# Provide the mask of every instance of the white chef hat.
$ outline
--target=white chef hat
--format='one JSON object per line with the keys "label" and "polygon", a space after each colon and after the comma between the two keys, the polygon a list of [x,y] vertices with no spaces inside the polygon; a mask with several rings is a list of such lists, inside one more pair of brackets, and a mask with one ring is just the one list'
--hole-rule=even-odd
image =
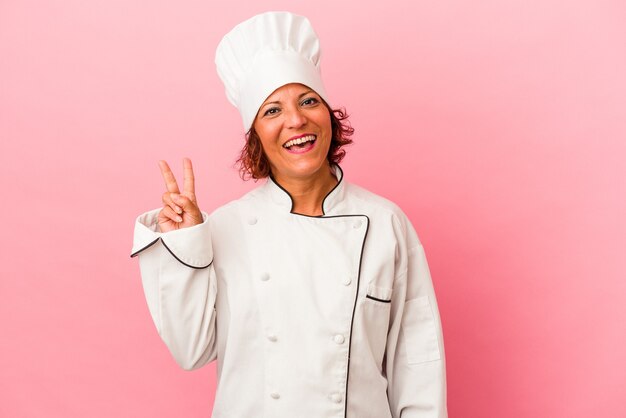
{"label": "white chef hat", "polygon": [[307,18],[287,12],[267,12],[255,16],[235,26],[220,42],[217,48],[215,60],[218,74],[225,86],[227,98],[239,111],[243,120],[244,128],[247,132],[251,127],[259,108],[271,93],[283,85],[291,83],[301,83],[312,89],[328,103],[321,76],[319,40]]}

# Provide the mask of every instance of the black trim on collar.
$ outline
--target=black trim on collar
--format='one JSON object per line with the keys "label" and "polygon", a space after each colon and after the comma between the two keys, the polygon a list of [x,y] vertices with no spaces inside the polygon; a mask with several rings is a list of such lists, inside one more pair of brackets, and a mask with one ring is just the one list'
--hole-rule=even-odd
{"label": "black trim on collar", "polygon": [[153,241],[144,247],[138,250],[130,255],[131,258],[135,257],[141,252],[150,247],[160,240],[169,253],[179,262],[184,265],[191,268],[196,269],[203,269],[208,268],[212,264],[213,260],[205,266],[195,266],[188,264],[184,262],[174,254],[174,253],[165,243],[160,236]]}
{"label": "black trim on collar", "polygon": [[338,164],[334,164],[339,170],[341,176],[336,185],[327,193],[322,202],[322,209],[323,217],[325,214],[324,205],[326,200],[329,196],[339,185],[343,180],[344,176],[343,171]]}
{"label": "black trim on collar", "polygon": [[328,197],[339,185],[343,180],[344,175],[341,167],[337,164],[332,164],[339,169],[341,176],[336,185],[327,193],[322,202],[322,215],[315,216],[311,215],[307,215],[293,212],[294,202],[293,198],[287,190],[281,185],[277,182],[271,173],[269,176],[270,180],[284,192],[285,192],[290,199],[291,203],[290,213],[297,215],[317,218],[321,217],[325,217],[325,213],[324,206],[325,202]]}
{"label": "black trim on collar", "polygon": [[290,213],[293,213],[294,202],[292,197],[288,191],[276,181],[271,173],[270,173],[269,177],[272,182],[277,186],[284,192],[285,192],[290,199],[291,202]]}

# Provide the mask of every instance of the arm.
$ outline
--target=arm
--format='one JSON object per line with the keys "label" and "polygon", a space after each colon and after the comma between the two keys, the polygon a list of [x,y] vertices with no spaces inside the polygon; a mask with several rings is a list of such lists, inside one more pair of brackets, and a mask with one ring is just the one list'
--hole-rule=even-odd
{"label": "arm", "polygon": [[136,220],[132,258],[138,255],[144,291],[150,312],[159,334],[180,366],[188,370],[199,368],[216,357],[216,317],[215,304],[217,293],[217,282],[212,264],[213,257],[208,216],[199,209],[195,194],[195,182],[191,160],[183,159],[184,174],[183,189],[181,193],[173,173],[165,161],[158,161],[167,191],[162,196],[163,208],[154,210],[139,216]]}
{"label": "arm", "polygon": [[445,362],[442,331],[437,303],[427,262],[423,248],[409,223],[408,240],[410,244],[396,278],[391,309],[391,323],[387,343],[386,371],[389,385],[388,394],[391,411],[394,418],[447,418]]}
{"label": "arm", "polygon": [[203,223],[197,225],[163,233],[157,228],[159,208],[139,216],[136,221],[132,257],[139,256],[139,263],[144,291],[150,312],[158,332],[176,361],[183,369],[190,370],[198,368],[216,358],[215,334],[217,283],[212,263],[212,254],[208,216],[202,212]]}

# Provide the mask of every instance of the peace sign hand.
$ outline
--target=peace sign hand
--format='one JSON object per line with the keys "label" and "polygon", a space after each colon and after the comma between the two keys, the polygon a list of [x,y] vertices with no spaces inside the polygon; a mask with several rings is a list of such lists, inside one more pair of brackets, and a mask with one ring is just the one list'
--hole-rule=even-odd
{"label": "peace sign hand", "polygon": [[190,158],[184,158],[183,162],[184,168],[184,173],[183,192],[181,193],[175,178],[168,164],[163,160],[159,161],[159,165],[167,190],[162,196],[164,206],[158,215],[158,224],[161,232],[167,232],[178,229],[194,226],[203,222],[202,215],[196,201],[193,170]]}

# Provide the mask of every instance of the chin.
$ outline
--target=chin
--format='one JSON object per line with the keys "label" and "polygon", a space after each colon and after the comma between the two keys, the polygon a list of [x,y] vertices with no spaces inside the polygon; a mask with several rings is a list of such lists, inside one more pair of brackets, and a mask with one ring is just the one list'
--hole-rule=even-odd
{"label": "chin", "polygon": [[278,170],[284,175],[282,176],[297,178],[304,178],[314,176],[318,174],[323,174],[323,170],[329,167],[329,163],[327,159],[324,159],[320,161],[313,161],[301,162],[298,164],[287,167],[283,170]]}

